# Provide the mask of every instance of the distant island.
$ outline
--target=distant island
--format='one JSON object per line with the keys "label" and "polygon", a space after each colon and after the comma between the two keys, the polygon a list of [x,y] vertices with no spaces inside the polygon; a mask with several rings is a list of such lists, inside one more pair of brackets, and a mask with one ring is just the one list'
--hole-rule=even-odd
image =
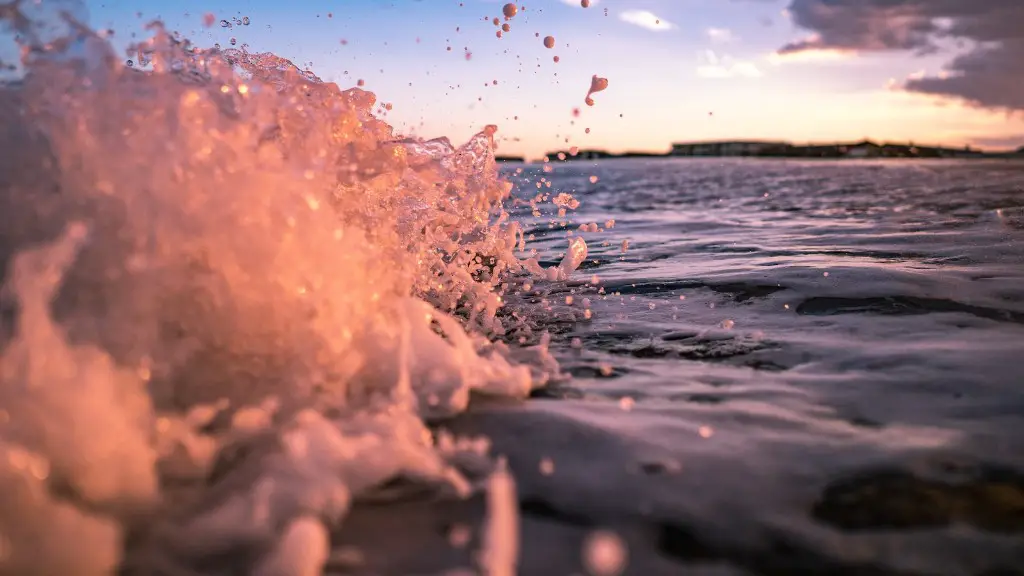
{"label": "distant island", "polygon": [[[888,143],[880,144],[867,140],[853,143],[816,144],[800,145],[779,141],[716,141],[673,144],[670,150],[664,153],[630,152],[614,154],[600,149],[550,151],[545,156],[545,161],[568,161],[625,158],[705,157],[813,158],[839,159],[846,158],[860,159],[869,158],[1024,158],[1024,147],[1008,152],[985,152],[968,146],[961,148]],[[509,156],[495,156],[498,162],[524,162],[526,158]]]}

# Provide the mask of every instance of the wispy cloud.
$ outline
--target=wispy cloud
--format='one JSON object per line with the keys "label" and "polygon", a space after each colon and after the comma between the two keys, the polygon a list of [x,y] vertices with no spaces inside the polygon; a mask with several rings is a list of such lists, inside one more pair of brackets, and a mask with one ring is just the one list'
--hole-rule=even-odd
{"label": "wispy cloud", "polygon": [[808,49],[797,52],[778,51],[769,55],[769,60],[772,64],[777,65],[792,63],[806,63],[836,61],[852,59],[856,56],[855,52],[847,50],[831,49]]}
{"label": "wispy cloud", "polygon": [[747,78],[748,79],[759,78],[764,75],[754,63],[735,59],[728,55],[720,57],[713,51],[707,50],[701,56],[701,63],[697,68],[696,72],[699,77],[713,79]]}
{"label": "wispy cloud", "polygon": [[675,28],[675,25],[659,17],[650,11],[642,10],[628,10],[619,14],[619,18],[624,22],[631,24],[653,31],[667,31]]}
{"label": "wispy cloud", "polygon": [[706,34],[712,42],[721,43],[726,43],[734,41],[738,38],[728,29],[711,27],[706,30]]}

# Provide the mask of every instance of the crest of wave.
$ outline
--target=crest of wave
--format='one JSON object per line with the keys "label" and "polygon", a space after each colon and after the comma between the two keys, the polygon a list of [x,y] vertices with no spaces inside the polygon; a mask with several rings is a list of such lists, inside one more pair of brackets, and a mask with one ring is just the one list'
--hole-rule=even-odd
{"label": "crest of wave", "polygon": [[[154,37],[135,49],[144,56],[141,69],[124,68],[106,41],[71,20],[26,13],[38,4],[0,6],[0,24],[19,35],[23,55],[18,76],[0,85],[0,263],[3,277],[0,371],[0,574],[109,574],[118,567],[149,574],[201,569],[229,556],[234,569],[257,574],[316,574],[328,560],[329,530],[343,519],[352,501],[399,477],[465,495],[491,468],[484,443],[431,433],[423,422],[465,410],[471,392],[523,398],[559,369],[544,347],[512,349],[499,341],[502,282],[520,271],[563,277],[585,257],[585,245],[576,245],[554,273],[514,257],[523,235],[501,207],[512,186],[496,177],[490,127],[456,150],[445,140],[400,139],[371,113],[375,95],[356,89],[343,91],[271,55],[197,50],[154,25]],[[498,549],[482,555],[494,562],[514,562],[514,554]],[[490,481],[506,485],[500,469]]]}

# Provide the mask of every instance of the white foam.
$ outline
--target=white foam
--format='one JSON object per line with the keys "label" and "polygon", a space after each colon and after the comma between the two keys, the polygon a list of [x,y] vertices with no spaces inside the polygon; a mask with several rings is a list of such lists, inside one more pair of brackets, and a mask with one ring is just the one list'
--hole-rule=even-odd
{"label": "white foam", "polygon": [[[145,574],[149,562],[209,563],[239,550],[251,557],[253,574],[318,574],[329,557],[330,536],[356,499],[388,497],[388,481],[400,478],[460,498],[473,492],[472,478],[489,472],[486,442],[440,435],[435,439],[423,421],[465,411],[473,393],[523,398],[559,371],[545,339],[531,349],[496,341],[517,319],[499,314],[507,278],[517,273],[564,281],[586,259],[586,242],[574,237],[562,263],[548,270],[514,256],[526,239],[502,207],[512,185],[498,178],[492,150],[495,127],[486,128],[460,148],[440,140],[402,139],[371,113],[376,96],[358,89],[343,91],[273,55],[195,50],[155,26],[153,37],[133,49],[142,57],[132,70],[121,65],[106,42],[86,29],[70,27],[61,41],[36,42],[34,15],[7,14],[7,24],[37,46],[24,52],[24,77],[0,88],[0,149],[13,151],[0,160],[0,225],[5,231],[0,261],[9,261],[3,297],[18,310],[0,360],[0,574],[107,574],[124,560],[124,533],[141,514],[148,519],[130,564]],[[489,481],[490,520],[484,558],[489,574],[514,574],[519,547],[514,482],[502,464]]]}

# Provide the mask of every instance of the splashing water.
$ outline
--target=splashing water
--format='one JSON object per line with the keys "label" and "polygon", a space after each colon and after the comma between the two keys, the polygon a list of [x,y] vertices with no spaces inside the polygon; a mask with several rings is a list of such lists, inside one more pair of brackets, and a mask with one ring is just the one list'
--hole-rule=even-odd
{"label": "splashing water", "polygon": [[593,75],[590,88],[585,98],[585,103],[589,106],[593,106],[594,102],[592,95],[598,92],[605,91],[608,87],[608,79]]}
{"label": "splashing water", "polygon": [[[560,372],[544,344],[518,349],[500,341],[513,320],[501,316],[502,288],[521,276],[564,281],[586,257],[587,243],[575,236],[561,264],[548,270],[517,256],[526,238],[502,207],[512,185],[498,178],[492,148],[496,127],[488,127],[458,149],[445,140],[403,139],[371,114],[376,96],[360,89],[341,90],[277,56],[237,50],[200,50],[152,25],[153,38],[134,47],[135,67],[125,66],[107,42],[70,18],[76,13],[53,1],[44,12],[31,3],[3,6],[0,23],[20,39],[23,57],[17,70],[0,87],[0,270],[4,270],[0,320],[0,574],[109,574],[118,567],[139,575],[215,569],[231,553],[233,570],[264,575],[319,573],[327,559],[329,537],[355,500],[374,493],[388,480],[403,478],[463,497],[486,479],[493,467],[483,442],[432,434],[424,422],[466,410],[472,393],[522,398]],[[492,573],[514,572],[516,545],[499,542],[516,524],[511,481],[501,466],[489,482],[495,514],[484,557]]]}

